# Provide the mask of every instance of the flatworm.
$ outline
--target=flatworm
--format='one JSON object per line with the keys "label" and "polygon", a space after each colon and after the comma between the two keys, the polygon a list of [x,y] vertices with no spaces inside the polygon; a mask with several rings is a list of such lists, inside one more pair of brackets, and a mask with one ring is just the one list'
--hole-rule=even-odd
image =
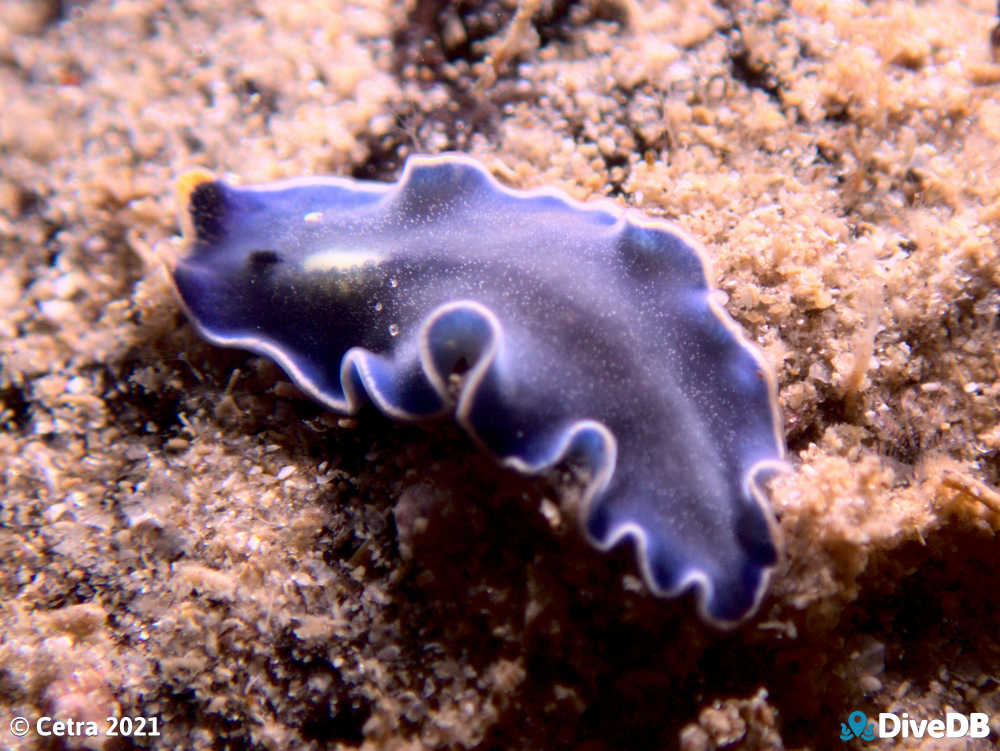
{"label": "flatworm", "polygon": [[535,474],[568,460],[583,466],[589,479],[577,510],[584,535],[601,551],[631,538],[644,579],[654,593],[669,597],[694,588],[701,617],[718,626],[733,625],[756,610],[778,556],[775,524],[760,484],[764,472],[781,466],[784,454],[773,377],[761,356],[714,300],[703,252],[697,243],[670,224],[602,203],[582,204],[552,190],[517,191],[500,185],[479,163],[462,155],[409,158],[397,184],[329,177],[296,179],[253,187],[234,187],[200,172],[183,177],[178,188],[189,249],[172,267],[176,288],[195,326],[213,343],[247,349],[273,358],[304,392],[338,413],[353,414],[368,401],[398,420],[424,420],[449,414],[502,464]]}

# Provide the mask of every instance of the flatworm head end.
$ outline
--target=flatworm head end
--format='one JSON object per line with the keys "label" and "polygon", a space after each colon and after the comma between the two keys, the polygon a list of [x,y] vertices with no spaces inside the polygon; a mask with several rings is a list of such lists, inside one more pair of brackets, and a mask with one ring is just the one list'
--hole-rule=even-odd
{"label": "flatworm head end", "polygon": [[193,214],[197,209],[197,203],[193,198],[198,189],[209,184],[215,183],[216,179],[212,173],[202,168],[196,168],[184,173],[176,182],[176,198],[178,209],[179,222],[184,239],[190,243],[195,239],[196,231]]}

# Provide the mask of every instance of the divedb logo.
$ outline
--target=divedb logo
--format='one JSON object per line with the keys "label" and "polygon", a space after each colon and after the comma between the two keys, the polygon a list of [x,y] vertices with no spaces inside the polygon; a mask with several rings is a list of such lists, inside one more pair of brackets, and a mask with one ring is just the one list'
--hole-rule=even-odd
{"label": "divedb logo", "polygon": [[963,738],[985,738],[990,734],[989,715],[982,713],[973,713],[967,714],[948,712],[943,719],[913,719],[906,713],[879,713],[877,722],[868,718],[863,712],[855,710],[850,713],[846,722],[841,723],[840,740],[847,741],[859,738],[865,741],[870,741],[876,738]]}

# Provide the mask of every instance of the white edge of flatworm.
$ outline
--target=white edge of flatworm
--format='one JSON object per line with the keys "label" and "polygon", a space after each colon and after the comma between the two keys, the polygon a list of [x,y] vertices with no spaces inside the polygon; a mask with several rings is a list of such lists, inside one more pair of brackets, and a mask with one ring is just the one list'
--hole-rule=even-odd
{"label": "white edge of flatworm", "polygon": [[[367,401],[371,401],[378,409],[391,418],[404,422],[422,421],[445,415],[450,411],[447,399],[443,408],[437,412],[428,414],[412,413],[394,406],[376,389],[370,387],[371,379],[367,359],[374,354],[360,347],[352,347],[343,356],[340,367],[341,386],[345,396],[343,400],[332,397],[301,371],[279,346],[262,336],[242,336],[228,337],[219,335],[207,329],[200,323],[181,298],[181,305],[201,336],[212,344],[246,350],[273,359],[290,378],[296,386],[311,398],[333,411],[349,416],[356,414]],[[356,368],[366,386],[364,395],[358,393],[354,388],[350,374],[351,368]]]}
{"label": "white edge of flatworm", "polygon": [[[782,536],[766,495],[756,479],[762,470],[788,471],[775,376],[762,351],[715,299],[710,260],[703,245],[680,227],[664,219],[653,218],[604,198],[584,203],[555,188],[543,187],[525,190],[503,186],[478,160],[463,154],[446,153],[434,156],[410,156],[395,183],[370,183],[342,177],[301,177],[239,189],[266,192],[320,184],[339,185],[358,191],[389,196],[407,184],[412,170],[419,166],[462,163],[480,172],[494,189],[515,198],[554,197],[575,211],[609,213],[635,226],[668,232],[677,236],[697,254],[706,283],[706,297],[709,308],[757,363],[759,374],[765,379],[778,458],[758,461],[744,475],[741,481],[764,515],[781,560],[784,546]],[[759,607],[777,563],[764,569],[752,605],[738,621],[722,621],[709,614],[707,606],[714,589],[705,571],[695,568],[689,571],[672,590],[658,588],[649,566],[647,533],[638,525],[629,522],[613,529],[605,541],[593,539],[585,526],[594,500],[609,483],[617,462],[617,440],[608,428],[596,420],[577,420],[567,429],[551,460],[532,465],[511,457],[497,457],[501,463],[525,474],[538,474],[560,462],[580,432],[596,430],[604,440],[607,455],[599,468],[590,468],[594,475],[586,487],[577,521],[586,539],[598,550],[607,551],[629,536],[637,546],[638,564],[647,587],[657,596],[674,597],[694,586],[699,616],[707,623],[721,629],[731,629],[751,618]],[[400,421],[431,420],[435,415],[413,414],[392,405],[375,389],[369,388],[372,380],[365,360],[375,354],[356,346],[349,349],[342,359],[340,373],[344,400],[333,398],[302,373],[277,345],[261,336],[223,337],[204,329],[181,299],[182,306],[202,336],[214,344],[250,350],[274,359],[300,389],[332,410],[353,416],[364,403],[366,397],[355,392],[349,372],[353,366],[361,376],[368,398],[385,414]],[[422,326],[419,343],[421,366],[445,405],[437,415],[447,414],[451,400],[445,380],[435,370],[425,341],[429,327],[440,315],[459,307],[476,307],[489,322],[493,332],[492,343],[465,377],[455,410],[455,419],[480,446],[486,447],[467,419],[477,388],[497,355],[502,340],[500,323],[489,309],[473,301],[452,301],[436,308]],[[186,205],[180,206],[182,225],[189,224]]]}

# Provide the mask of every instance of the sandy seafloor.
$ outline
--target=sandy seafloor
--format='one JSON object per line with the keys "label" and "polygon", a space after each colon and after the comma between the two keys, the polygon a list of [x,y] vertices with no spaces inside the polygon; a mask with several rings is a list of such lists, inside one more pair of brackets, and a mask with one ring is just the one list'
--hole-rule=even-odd
{"label": "sandy seafloor", "polygon": [[[115,714],[158,718],[160,738],[82,742],[87,748],[266,749],[700,749],[863,748],[839,741],[840,724],[853,709],[932,719],[949,712],[986,712],[1000,735],[1000,415],[998,244],[1000,237],[1000,67],[991,63],[992,0],[863,3],[845,0],[526,3],[515,20],[512,3],[165,2],[8,2],[0,4],[0,623],[0,748],[61,748],[61,742],[11,736],[7,716],[102,719]],[[528,480],[496,467],[453,426],[404,427],[372,413],[345,422],[311,404],[265,359],[204,344],[185,320],[158,256],[177,245],[175,178],[195,166],[243,183],[314,173],[395,180],[406,154],[468,151],[513,187],[558,186],[580,200],[602,196],[676,222],[705,244],[728,310],[762,348],[776,373],[792,471],[771,486],[786,553],[757,617],[727,634],[699,623],[690,597],[663,601],[645,594],[629,553],[594,553],[558,506],[568,487],[563,473]],[[925,748],[991,748],[992,740],[925,741]]]}

